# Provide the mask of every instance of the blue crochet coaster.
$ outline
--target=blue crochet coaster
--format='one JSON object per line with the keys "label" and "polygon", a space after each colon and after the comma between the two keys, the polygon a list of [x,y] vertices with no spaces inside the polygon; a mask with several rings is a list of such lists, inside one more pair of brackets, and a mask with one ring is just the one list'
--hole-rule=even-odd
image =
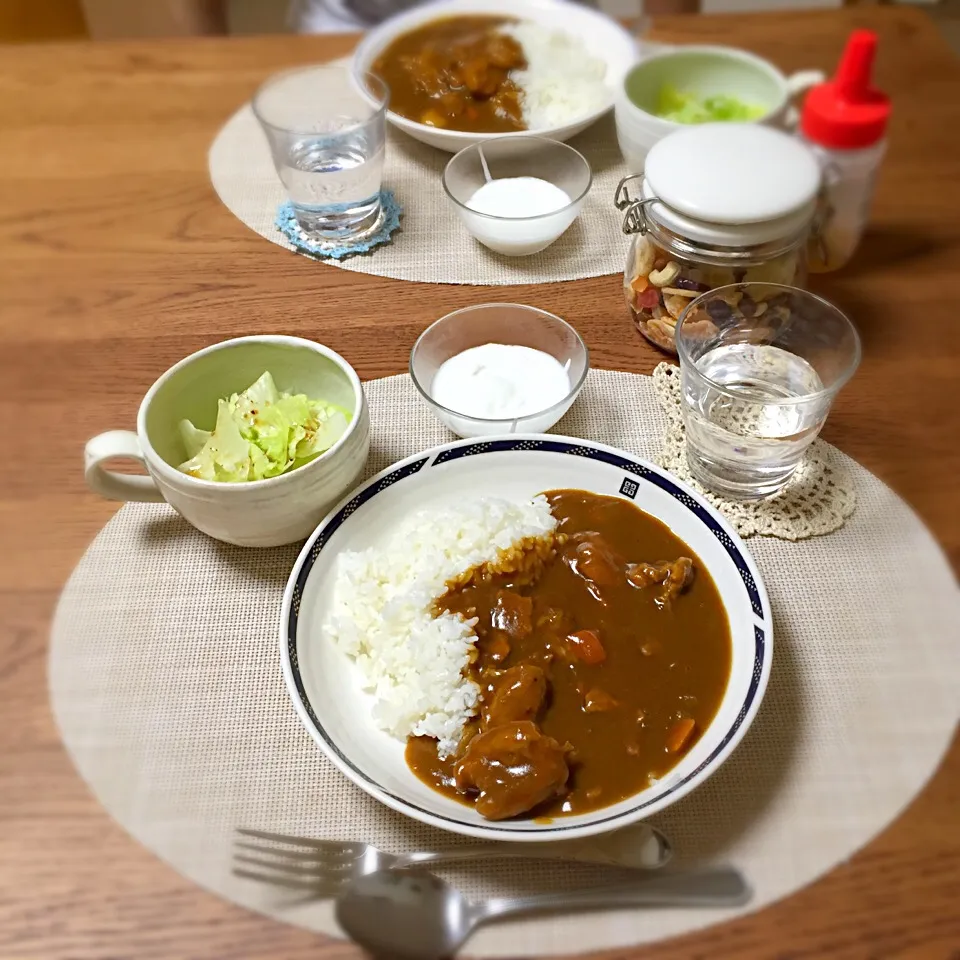
{"label": "blue crochet coaster", "polygon": [[380,225],[376,232],[358,241],[344,244],[332,239],[320,241],[304,235],[296,219],[292,204],[287,200],[279,205],[275,219],[275,225],[279,231],[283,233],[299,252],[315,258],[340,260],[347,257],[368,252],[376,246],[389,242],[393,234],[399,227],[402,208],[391,190],[383,189],[381,193],[382,215]]}

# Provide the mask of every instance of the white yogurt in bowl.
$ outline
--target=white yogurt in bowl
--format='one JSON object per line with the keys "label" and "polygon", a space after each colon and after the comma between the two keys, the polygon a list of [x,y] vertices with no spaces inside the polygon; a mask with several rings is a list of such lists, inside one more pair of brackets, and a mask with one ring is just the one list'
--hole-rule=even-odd
{"label": "white yogurt in bowl", "polygon": [[588,350],[575,330],[562,319],[537,308],[519,304],[484,304],[456,311],[435,322],[420,336],[411,353],[410,372],[415,385],[436,416],[456,434],[465,438],[517,432],[546,432],[563,416],[578,396],[589,368]]}
{"label": "white yogurt in bowl", "polygon": [[527,256],[541,251],[557,240],[576,220],[592,182],[592,173],[588,162],[580,153],[568,145],[536,137],[517,138],[507,136],[466,148],[450,160],[443,173],[444,189],[464,227],[478,241],[495,252],[510,256]]}
{"label": "white yogurt in bowl", "polygon": [[546,352],[521,345],[490,343],[457,353],[442,364],[434,376],[431,390],[434,400],[444,406],[472,417],[488,420],[509,420],[530,417],[563,401],[570,391],[569,361],[565,365]]}

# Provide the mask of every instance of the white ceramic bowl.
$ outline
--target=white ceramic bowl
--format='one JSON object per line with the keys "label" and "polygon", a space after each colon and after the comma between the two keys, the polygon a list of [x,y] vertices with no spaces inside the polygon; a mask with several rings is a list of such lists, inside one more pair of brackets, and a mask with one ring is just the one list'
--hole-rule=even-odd
{"label": "white ceramic bowl", "polygon": [[[582,390],[589,368],[589,353],[583,340],[572,326],[555,315],[529,305],[504,303],[487,303],[463,308],[438,319],[421,334],[411,351],[409,370],[413,383],[434,415],[459,437],[468,438],[514,433],[542,433],[553,427],[570,408]],[[550,354],[566,369],[570,383],[570,390],[563,399],[538,411],[513,420],[485,419],[467,415],[438,403],[433,394],[433,381],[440,366],[454,355],[491,342],[500,344],[524,346]]]}
{"label": "white ceramic bowl", "polygon": [[[772,661],[773,641],[770,607],[757,568],[733,528],[703,498],[660,468],[611,447],[566,437],[516,435],[447,444],[410,457],[371,479],[327,517],[301,551],[285,591],[280,624],[280,651],[284,677],[298,717],[326,755],[354,783],[389,807],[424,823],[467,836],[513,841],[550,841],[606,833],[644,819],[677,801],[707,779],[728,757],[751,724],[764,694]],[[370,696],[362,692],[354,664],[325,638],[320,627],[330,606],[336,560],[342,551],[376,547],[409,512],[431,504],[447,507],[464,499],[483,496],[528,497],[553,488],[576,488],[628,498],[672,529],[702,560],[717,586],[729,620],[732,643],[731,675],[717,714],[694,747],[671,772],[653,786],[621,802],[593,812],[541,823],[530,820],[487,822],[472,809],[436,792],[413,776],[404,759],[404,744],[379,730],[372,721]]]}
{"label": "white ceramic bowl", "polygon": [[[571,123],[556,127],[517,132],[513,137],[532,133],[562,142],[585,129],[610,110],[613,103],[614,92],[624,74],[637,59],[636,45],[630,34],[612,19],[588,7],[559,0],[437,0],[390,18],[369,32],[356,49],[353,58],[354,76],[358,83],[362,74],[370,72],[376,57],[399,36],[436,19],[460,15],[507,16],[539,23],[554,29],[562,29],[580,38],[590,53],[603,59],[607,65],[606,83],[610,89],[610,98],[607,104]],[[410,120],[388,110],[387,119],[393,125],[423,143],[454,153],[469,145],[505,135],[501,133],[480,134],[440,129]]]}
{"label": "white ceramic bowl", "polygon": [[770,62],[749,52],[722,46],[693,45],[658,51],[632,67],[622,78],[615,95],[615,115],[618,143],[632,173],[642,173],[646,155],[654,144],[668,134],[689,126],[660,118],[654,115],[663,86],[669,84],[684,92],[690,92],[703,97],[724,94],[737,97],[748,103],[763,107],[766,111],[755,122],[777,127],[788,127],[794,121],[792,99],[825,78],[820,71],[804,71],[786,76]]}
{"label": "white ceramic bowl", "polygon": [[[202,349],[175,364],[151,386],[140,405],[136,431],[109,431],[88,441],[85,452],[85,475],[90,488],[111,500],[166,501],[197,529],[219,540],[242,546],[269,547],[303,540],[333,505],[354,485],[365,463],[370,441],[368,408],[358,375],[340,355],[323,345],[297,337],[266,335],[231,339]],[[329,450],[303,466],[276,477],[242,483],[221,483],[194,478],[176,469],[186,458],[177,425],[185,417],[204,430],[214,428],[219,399],[244,390],[269,370],[280,390],[337,403],[353,413],[344,435]],[[140,460],[149,472],[147,477],[114,473],[104,468],[105,462],[117,456]]]}

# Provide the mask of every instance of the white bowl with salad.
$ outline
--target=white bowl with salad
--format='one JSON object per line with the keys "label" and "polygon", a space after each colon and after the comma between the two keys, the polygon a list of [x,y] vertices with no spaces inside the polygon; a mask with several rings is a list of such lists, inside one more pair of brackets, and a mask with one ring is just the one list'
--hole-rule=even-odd
{"label": "white bowl with salad", "polygon": [[[369,451],[369,414],[357,372],[337,353],[324,345],[296,337],[267,335],[233,339],[204,348],[175,364],[151,386],[140,405],[136,431],[109,431],[88,441],[85,451],[85,476],[92,490],[110,499],[130,501],[166,501],[197,529],[219,540],[242,546],[269,547],[303,540],[359,477]],[[118,458],[140,460],[148,476],[125,475],[106,469],[106,462]]]}
{"label": "white bowl with salad", "polygon": [[746,51],[724,46],[691,45],[663,50],[648,56],[628,71],[618,86],[615,98],[616,130],[621,151],[633,173],[642,173],[646,154],[654,144],[668,134],[692,124],[724,122],[752,122],[784,128],[796,122],[793,100],[803,92],[824,79],[822,72],[809,69],[787,76],[769,61]]}

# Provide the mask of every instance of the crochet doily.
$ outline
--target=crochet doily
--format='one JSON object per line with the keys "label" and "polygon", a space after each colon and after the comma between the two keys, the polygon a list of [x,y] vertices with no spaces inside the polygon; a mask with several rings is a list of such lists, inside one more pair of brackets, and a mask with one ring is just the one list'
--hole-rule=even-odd
{"label": "crochet doily", "polygon": [[686,455],[686,434],[681,411],[680,369],[673,365],[661,362],[655,370],[653,377],[656,394],[668,420],[662,449],[656,460],[659,464],[700,492],[734,525],[742,537],[760,534],[795,541],[830,533],[840,528],[855,509],[856,499],[851,478],[830,445],[818,439],[814,441],[794,475],[780,493],[764,500],[736,501],[725,499],[704,489],[691,474]]}
{"label": "crochet doily", "polygon": [[402,213],[402,207],[391,190],[381,190],[382,213],[376,231],[362,240],[343,243],[335,240],[319,240],[305,235],[297,220],[292,202],[284,201],[278,206],[274,225],[300,253],[316,258],[338,261],[360,254],[367,253],[376,247],[388,243],[399,226]]}

